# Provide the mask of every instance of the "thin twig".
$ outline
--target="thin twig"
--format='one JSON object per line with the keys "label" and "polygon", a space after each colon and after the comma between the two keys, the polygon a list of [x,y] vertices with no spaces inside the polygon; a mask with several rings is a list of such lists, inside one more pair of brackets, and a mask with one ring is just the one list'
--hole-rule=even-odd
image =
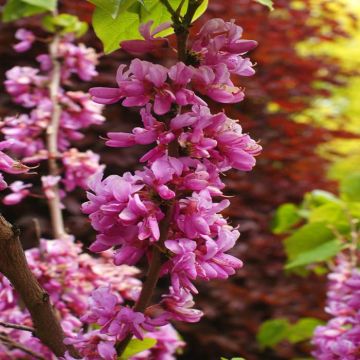
{"label": "thin twig", "polygon": [[0,341],[11,349],[15,348],[20,350],[30,355],[36,359],[41,360],[46,360],[42,355],[19,343],[12,339],[5,333],[0,333]]}
{"label": "thin twig", "polygon": [[34,328],[23,325],[22,325],[0,321],[0,326],[7,328],[11,328],[19,330],[28,331],[34,333],[35,331],[35,329]]}
{"label": "thin twig", "polygon": [[[49,45],[49,52],[52,64],[52,71],[49,86],[49,93],[52,106],[52,114],[49,126],[48,127],[46,133],[48,156],[49,174],[52,176],[58,176],[59,170],[57,162],[58,154],[58,137],[61,115],[61,107],[59,103],[59,98],[61,78],[61,65],[58,58],[58,52],[60,41],[60,35],[55,34],[53,39]],[[63,238],[66,234],[62,212],[60,193],[58,185],[52,186],[54,196],[47,201],[49,206],[53,233],[54,238]]]}

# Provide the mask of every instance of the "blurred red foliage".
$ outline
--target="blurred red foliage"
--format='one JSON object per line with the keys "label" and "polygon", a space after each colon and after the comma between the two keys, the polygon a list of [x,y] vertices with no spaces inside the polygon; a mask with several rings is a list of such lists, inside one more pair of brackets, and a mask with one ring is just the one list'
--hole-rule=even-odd
{"label": "blurred red foliage", "polygon": [[[218,359],[222,356],[243,356],[248,360],[289,359],[308,355],[309,347],[305,344],[294,346],[286,344],[275,351],[258,349],[255,338],[260,323],[272,317],[284,316],[292,320],[305,316],[324,317],[324,280],[313,276],[306,279],[287,275],[283,272],[284,255],[281,240],[271,234],[270,223],[275,207],[284,202],[298,202],[306,191],[316,188],[334,190],[335,186],[324,178],[326,163],[313,152],[317,145],[338,134],[308,125],[294,123],[289,119],[292,114],[307,108],[314,97],[331,95],[326,91],[317,89],[312,84],[318,80],[337,85],[350,74],[344,74],[334,59],[314,57],[301,58],[295,49],[296,44],[310,38],[321,40],[333,40],[347,35],[335,18],[329,5],[333,1],[321,0],[321,15],[311,24],[307,21],[314,16],[310,10],[310,0],[301,0],[302,7],[294,8],[290,0],[275,0],[276,11],[272,14],[264,7],[251,0],[210,0],[209,11],[193,26],[195,32],[207,18],[220,17],[228,20],[233,19],[244,28],[244,37],[258,41],[259,47],[249,55],[257,63],[255,76],[241,81],[246,90],[247,99],[239,105],[225,107],[230,117],[239,119],[245,130],[260,140],[264,150],[254,171],[250,173],[233,172],[227,176],[227,195],[233,195],[231,209],[226,213],[235,225],[239,225],[242,234],[234,253],[246,262],[244,268],[228,281],[199,284],[200,294],[197,299],[199,305],[207,315],[198,325],[179,324],[178,328],[189,345],[181,359]],[[91,147],[102,154],[102,159],[108,166],[108,174],[136,168],[138,158],[145,148],[117,149],[105,148],[99,137],[109,131],[125,131],[131,129],[139,120],[136,112],[113,105],[106,108],[107,123],[102,127],[90,131],[80,146],[86,148]],[[32,203],[5,209],[8,216],[25,228],[24,238],[28,247],[32,236],[31,217],[40,217],[44,235],[50,234],[46,218],[47,212],[45,205],[34,199]],[[18,57],[9,46],[13,42],[14,24],[2,26],[0,33],[1,81],[5,71],[16,64],[34,63],[34,52]],[[84,196],[78,193],[67,199],[67,224],[76,237],[88,245],[95,235],[79,210],[78,205]],[[107,85],[114,84],[114,74],[119,63],[129,60],[128,56],[119,51],[101,58],[96,84]],[[66,0],[62,2],[62,10],[74,13],[85,20],[90,20],[92,7],[84,1]],[[15,111],[13,106],[5,95],[0,100],[0,117]],[[100,49],[100,42],[90,33],[83,41],[88,44]],[[21,20],[21,24],[36,29],[37,18]],[[268,113],[268,102],[276,103],[280,109],[275,113]],[[85,84],[86,89],[95,84]]]}

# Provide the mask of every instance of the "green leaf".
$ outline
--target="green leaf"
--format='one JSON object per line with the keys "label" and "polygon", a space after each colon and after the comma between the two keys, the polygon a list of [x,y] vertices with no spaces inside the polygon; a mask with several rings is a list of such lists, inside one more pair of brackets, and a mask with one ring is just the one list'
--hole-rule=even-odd
{"label": "green leaf", "polygon": [[144,351],[149,349],[156,345],[157,341],[153,338],[145,338],[142,340],[137,339],[133,338],[135,339],[131,339],[124,352],[118,359],[119,360],[127,360],[133,356]]}
{"label": "green leaf", "polygon": [[272,347],[278,344],[278,343],[286,338],[290,325],[287,320],[282,318],[274,319],[265,321],[261,326],[258,332],[257,337],[258,344],[262,347]]}
{"label": "green leaf", "polygon": [[301,253],[291,261],[286,264],[285,269],[291,269],[296,267],[303,266],[316,263],[327,260],[331,258],[337,254],[342,250],[343,246],[339,240],[332,240],[318,246],[308,251]]}
{"label": "green leaf", "polygon": [[[144,6],[141,10],[141,23],[144,23],[150,20],[154,20],[154,26],[160,25],[160,24],[171,21],[171,16],[166,8],[160,1],[154,0],[144,0]],[[197,20],[206,10],[208,6],[208,0],[204,0],[201,4],[197,10],[194,15],[193,21]],[[170,5],[173,9],[177,9],[181,3],[182,0],[168,0]],[[167,36],[173,33],[175,31],[171,28],[159,33],[159,36]],[[186,13],[188,6],[189,1],[186,0],[183,5],[180,14],[183,15]]]}
{"label": "green leaf", "polygon": [[[110,12],[109,1],[106,6],[99,6],[104,0],[91,0],[92,3],[99,3],[93,14],[93,24],[95,32],[103,43],[105,53],[110,53],[116,50],[120,47],[120,42],[125,40],[140,39],[142,38],[138,30],[140,24],[144,23],[150,20],[154,21],[153,28],[165,22],[171,21],[171,16],[164,5],[158,0],[146,0],[134,2],[133,0],[124,0],[121,2],[117,16],[114,18]],[[197,19],[206,9],[209,1],[205,0],[199,8],[196,13],[193,20]],[[174,9],[178,7],[182,0],[168,0]],[[171,27],[157,36],[166,36],[174,32]],[[187,10],[188,0],[183,5],[182,13]]]}
{"label": "green leaf", "polygon": [[323,322],[318,319],[314,318],[302,318],[296,323],[292,325],[291,326],[289,332],[287,336],[288,340],[292,343],[296,343],[307,340],[311,338],[316,327],[323,324]]}
{"label": "green leaf", "polygon": [[273,5],[273,0],[254,0],[257,2],[268,7],[271,11],[274,10]]}
{"label": "green leaf", "polygon": [[126,39],[136,39],[141,37],[137,30],[140,24],[139,14],[128,11],[123,12],[114,19],[104,10],[100,8],[96,8],[93,14],[93,24],[96,35],[100,38],[103,44],[105,53],[110,53],[119,48],[120,42]]}
{"label": "green leaf", "polygon": [[298,212],[298,209],[296,205],[289,203],[287,203],[280,206],[277,210],[275,216],[273,220],[272,231],[276,234],[280,234],[285,232],[298,222],[301,218]]}
{"label": "green leaf", "polygon": [[14,21],[21,18],[31,16],[42,13],[48,10],[45,8],[36,6],[26,3],[21,0],[8,0],[3,8],[2,13],[2,21],[7,22]]}
{"label": "green leaf", "polygon": [[360,201],[360,173],[355,173],[343,179],[340,184],[340,190],[341,196],[345,199],[349,201],[354,201],[352,202]]}
{"label": "green leaf", "polygon": [[310,223],[303,226],[296,231],[290,236],[284,240],[284,244],[287,255],[290,261],[291,261],[298,257],[300,254],[311,250],[322,244],[334,239],[334,235],[333,234],[326,224],[317,222],[315,223]]}
{"label": "green leaf", "polygon": [[87,0],[103,10],[108,14],[114,19],[118,16],[121,11],[125,11],[131,4],[128,0]]}
{"label": "green leaf", "polygon": [[338,203],[341,201],[335,195],[329,192],[322,190],[316,189],[311,192],[307,193],[304,198],[303,205],[305,207],[311,209],[329,203]]}
{"label": "green leaf", "polygon": [[22,2],[39,7],[45,9],[49,11],[54,11],[57,7],[57,0],[21,0]]}
{"label": "green leaf", "polygon": [[349,222],[348,221],[344,212],[344,209],[341,203],[328,203],[314,209],[310,214],[309,218],[309,222],[321,222],[335,226],[342,224]]}
{"label": "green leaf", "polygon": [[61,34],[73,33],[78,37],[82,36],[88,30],[88,26],[86,22],[80,21],[76,16],[64,13],[56,16],[45,16],[42,21],[42,24],[45,29],[50,32],[58,32]]}

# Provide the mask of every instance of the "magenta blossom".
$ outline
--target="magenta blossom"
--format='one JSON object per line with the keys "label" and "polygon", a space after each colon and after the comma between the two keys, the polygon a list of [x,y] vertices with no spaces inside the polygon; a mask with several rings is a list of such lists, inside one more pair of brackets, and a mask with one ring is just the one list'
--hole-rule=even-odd
{"label": "magenta blossom", "polygon": [[159,49],[164,48],[168,46],[168,39],[160,37],[154,37],[171,26],[171,23],[167,22],[162,24],[158,26],[151,32],[151,28],[154,22],[151,20],[146,23],[141,25],[139,29],[140,34],[143,36],[144,40],[139,39],[122,41],[120,45],[122,49],[132,54],[141,54],[153,51]]}
{"label": "magenta blossom", "polygon": [[[127,107],[144,106],[150,102],[153,102],[153,109],[156,115],[162,115],[168,112],[173,104],[183,105],[194,104],[204,104],[202,100],[195,96],[193,92],[189,90],[180,90],[190,80],[189,75],[184,72],[185,78],[181,79],[175,68],[169,70],[163,66],[144,61],[135,58],[131,63],[128,70],[125,71],[126,65],[120,65],[116,77],[118,88],[103,88],[101,87],[89,89],[94,101],[103,104],[111,104],[123,99],[122,105]],[[169,83],[168,78],[168,72],[173,81],[173,84]]]}
{"label": "magenta blossom", "polygon": [[202,311],[192,308],[194,302],[191,294],[185,290],[181,289],[179,292],[175,292],[171,286],[170,288],[170,293],[166,295],[163,295],[163,300],[161,301],[161,305],[165,311],[166,316],[168,316],[172,319],[180,321],[191,322],[198,322],[203,315]]}
{"label": "magenta blossom", "polygon": [[219,63],[213,67],[207,66],[201,66],[194,72],[193,81],[193,87],[202,94],[207,96],[213,100],[222,103],[237,103],[243,100],[245,95],[242,89],[234,85],[230,78],[230,74],[225,64]]}
{"label": "magenta blossom", "polygon": [[28,67],[22,67],[16,66],[6,72],[6,79],[4,83],[7,91],[13,98],[15,102],[25,107],[30,108],[34,107],[41,102],[46,93],[46,89],[47,77],[39,75],[39,70],[34,68]]}
{"label": "magenta blossom", "polygon": [[35,36],[32,32],[21,28],[17,30],[15,34],[15,38],[20,41],[20,42],[13,46],[14,50],[20,53],[29,50],[35,40]]}
{"label": "magenta blossom", "polygon": [[60,182],[61,178],[60,176],[55,176],[50,175],[46,176],[42,176],[41,179],[42,185],[44,192],[45,196],[49,199],[53,199],[55,196],[54,187]]}
{"label": "magenta blossom", "polygon": [[9,140],[5,141],[1,141],[0,144],[0,170],[11,174],[19,174],[28,172],[30,168],[15,160],[10,157],[3,152],[2,150],[9,148],[11,148],[12,142]]}
{"label": "magenta blossom", "polygon": [[4,197],[3,202],[6,205],[14,205],[19,203],[30,194],[29,188],[32,187],[32,184],[25,184],[21,181],[16,181],[9,185],[9,187],[12,192],[12,193]]}

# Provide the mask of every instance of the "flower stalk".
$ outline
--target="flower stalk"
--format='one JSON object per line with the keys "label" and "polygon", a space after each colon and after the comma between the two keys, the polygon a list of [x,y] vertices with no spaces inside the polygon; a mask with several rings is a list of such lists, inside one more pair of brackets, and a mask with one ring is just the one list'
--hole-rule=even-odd
{"label": "flower stalk", "polygon": [[[52,71],[49,84],[49,94],[52,105],[52,113],[50,123],[46,133],[47,142],[48,158],[49,174],[52,176],[58,176],[59,170],[57,162],[58,154],[58,136],[61,114],[61,107],[58,100],[60,90],[61,76],[61,65],[58,59],[58,49],[60,41],[60,35],[55,34],[53,39],[49,45],[49,52],[52,64]],[[53,193],[50,199],[48,196],[48,204],[49,208],[53,233],[54,238],[63,238],[66,234],[62,211],[62,207],[59,188],[57,184],[50,186]]]}

